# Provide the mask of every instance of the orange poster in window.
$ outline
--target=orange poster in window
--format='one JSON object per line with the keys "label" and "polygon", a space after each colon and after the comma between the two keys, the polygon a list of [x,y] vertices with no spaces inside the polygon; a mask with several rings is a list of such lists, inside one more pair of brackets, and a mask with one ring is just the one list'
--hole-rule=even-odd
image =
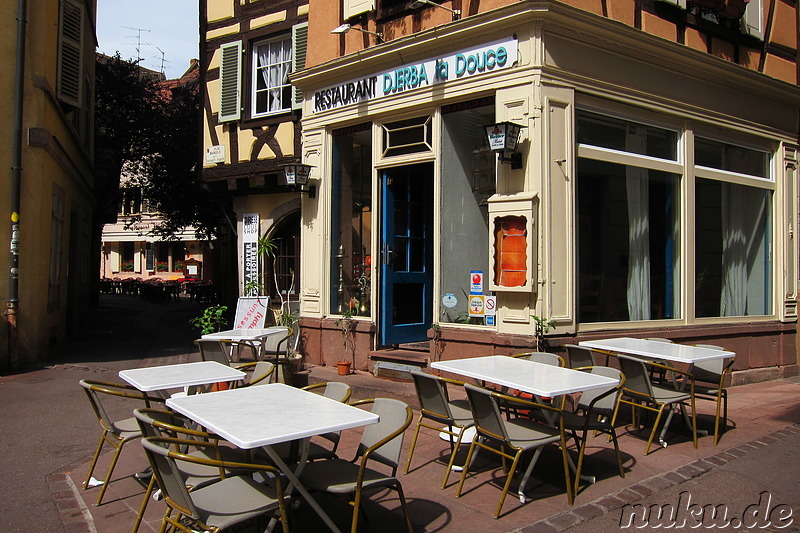
{"label": "orange poster in window", "polygon": [[527,265],[527,241],[526,218],[521,216],[508,216],[496,219],[495,224],[495,284],[499,286],[514,287],[524,286],[528,278]]}

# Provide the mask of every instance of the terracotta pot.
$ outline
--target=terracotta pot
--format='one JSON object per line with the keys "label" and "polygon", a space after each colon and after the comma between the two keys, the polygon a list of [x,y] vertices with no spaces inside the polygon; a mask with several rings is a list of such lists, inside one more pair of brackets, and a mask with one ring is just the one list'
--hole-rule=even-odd
{"label": "terracotta pot", "polygon": [[341,362],[341,361],[337,363],[337,367],[338,375],[349,375],[350,373],[350,369],[351,363],[349,362]]}

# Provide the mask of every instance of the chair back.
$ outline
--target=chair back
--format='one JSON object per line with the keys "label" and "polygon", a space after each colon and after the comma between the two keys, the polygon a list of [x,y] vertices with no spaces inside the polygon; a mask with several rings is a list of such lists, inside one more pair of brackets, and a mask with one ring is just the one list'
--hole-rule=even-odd
{"label": "chair back", "polygon": [[402,448],[404,433],[411,423],[413,415],[412,409],[405,403],[396,399],[382,398],[376,398],[372,400],[361,400],[351,405],[358,405],[372,403],[371,412],[380,416],[378,423],[365,426],[359,446],[358,454],[377,461],[390,467],[395,471],[399,463]]}
{"label": "chair back", "polygon": [[625,385],[625,390],[641,396],[652,397],[654,394],[649,372],[645,361],[641,359],[626,356],[620,354],[618,357],[622,372],[625,376],[626,380]]}
{"label": "chair back", "polygon": [[565,345],[569,358],[570,368],[592,367],[596,365],[593,349],[582,346],[570,344]]}
{"label": "chair back", "polygon": [[230,357],[226,344],[219,340],[207,339],[197,339],[195,342],[199,349],[201,357],[203,361],[214,361],[226,365],[230,365]]}
{"label": "chair back", "polygon": [[262,357],[267,356],[273,356],[288,355],[288,340],[293,334],[293,327],[281,326],[285,333],[277,333],[271,334],[263,338],[261,345]]}
{"label": "chair back", "polygon": [[497,399],[492,395],[492,391],[468,383],[464,385],[472,413],[477,433],[481,436],[496,440],[508,441],[509,439]]}
{"label": "chair back", "polygon": [[169,444],[179,439],[174,439],[151,437],[145,437],[141,441],[159,486],[168,503],[182,513],[190,516],[197,521],[200,517],[174,459],[170,455]]}
{"label": "chair back", "polygon": [[116,433],[113,420],[109,415],[104,406],[101,396],[104,395],[139,400],[143,401],[145,406],[149,407],[151,399],[155,401],[155,398],[150,398],[130,385],[82,379],[79,383],[84,390],[95,414],[103,428],[112,433]]}
{"label": "chair back", "polygon": [[619,370],[611,367],[601,366],[594,366],[580,369],[592,374],[617,379],[618,385],[611,385],[603,388],[584,391],[581,395],[577,407],[589,413],[610,417],[613,413],[619,393],[625,385],[626,381],[626,376]]}
{"label": "chair back", "polygon": [[547,352],[531,352],[529,353],[521,354],[514,357],[521,357],[526,358],[531,361],[554,366],[565,367],[565,361],[559,355]]}
{"label": "chair back", "polygon": [[275,371],[275,366],[272,362],[264,361],[257,361],[251,374],[249,384],[252,385],[259,385],[268,384],[270,380],[266,379]]}
{"label": "chair back", "polygon": [[179,435],[188,435],[197,433],[204,434],[203,432],[196,432],[186,427],[185,420],[181,417],[170,411],[155,409],[134,409],[133,413],[144,437],[178,437]]}
{"label": "chair back", "polygon": [[325,388],[323,395],[325,397],[345,404],[349,399],[352,393],[351,385],[341,382],[327,382]]}
{"label": "chair back", "polygon": [[[697,381],[719,384],[723,377],[723,373],[731,366],[734,359],[733,357],[728,357],[709,360],[699,361],[693,364],[691,368],[691,373]],[[708,344],[698,344],[694,346],[705,348],[720,350],[725,350],[720,346]]]}
{"label": "chair back", "polygon": [[411,374],[413,379],[421,409],[425,415],[443,423],[454,420],[450,407],[445,383],[433,375],[418,371],[412,371]]}

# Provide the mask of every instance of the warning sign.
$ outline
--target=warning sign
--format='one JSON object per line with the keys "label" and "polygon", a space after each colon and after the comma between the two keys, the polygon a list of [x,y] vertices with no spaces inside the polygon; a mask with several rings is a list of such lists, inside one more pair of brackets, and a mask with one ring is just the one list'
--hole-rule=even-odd
{"label": "warning sign", "polygon": [[485,295],[471,295],[469,299],[469,317],[484,317],[484,311]]}
{"label": "warning sign", "polygon": [[484,314],[488,316],[492,316],[496,315],[496,296],[485,296],[484,310]]}

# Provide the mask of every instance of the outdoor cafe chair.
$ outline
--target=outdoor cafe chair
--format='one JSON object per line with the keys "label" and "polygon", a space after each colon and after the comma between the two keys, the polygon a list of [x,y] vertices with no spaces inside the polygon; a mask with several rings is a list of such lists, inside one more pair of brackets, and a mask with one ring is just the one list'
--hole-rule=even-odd
{"label": "outdoor cafe chair", "polygon": [[564,367],[566,366],[563,358],[556,354],[548,352],[527,352],[513,355],[514,358],[523,358],[531,361],[555,366]]}
{"label": "outdoor cafe chair", "polygon": [[587,347],[570,344],[564,346],[567,352],[569,359],[569,368],[575,369],[580,368],[596,366],[596,362],[593,349]]}
{"label": "outdoor cafe chair", "polygon": [[[408,531],[413,533],[413,527],[408,511],[401,483],[395,476],[399,462],[405,430],[409,427],[413,417],[412,409],[402,401],[386,398],[365,399],[350,404],[356,406],[372,404],[371,412],[379,415],[379,422],[365,427],[354,458],[350,461],[336,458],[312,462],[306,465],[300,478],[301,483],[310,490],[320,491],[336,495],[346,495],[352,497],[352,509],[351,533],[357,532],[359,515],[364,491],[381,488],[392,489],[398,493]],[[374,463],[379,463],[391,470],[390,476],[371,467]]]}
{"label": "outdoor cafe chair", "polygon": [[[556,354],[548,352],[529,352],[512,355],[512,357],[526,359],[530,361],[553,366],[566,367],[566,362],[562,357]],[[554,398],[545,398],[536,396],[526,393],[521,393],[517,391],[510,391],[511,395],[525,399],[532,399],[540,403],[546,403],[563,408],[566,398],[562,396]],[[503,411],[508,413],[509,416],[515,416],[526,415],[524,416],[538,415],[539,413],[535,412],[531,413],[514,408],[508,405],[503,405]],[[506,387],[501,387],[498,391],[504,394],[510,393]]]}
{"label": "outdoor cafe chair", "polygon": [[[462,387],[465,383],[417,371],[411,371],[412,376],[420,405],[420,413],[408,455],[404,472],[408,474],[409,469],[421,427],[433,430],[437,433],[444,433],[448,435],[451,450],[441,489],[446,487],[452,467],[466,429],[474,425],[469,405],[467,400],[451,400],[448,393],[447,383]],[[426,424],[426,420],[433,421]]]}
{"label": "outdoor cafe chair", "polygon": [[85,379],[80,381],[80,385],[83,389],[102,428],[102,432],[85,481],[83,485],[84,490],[88,489],[98,460],[103,447],[107,443],[114,447],[115,451],[95,505],[101,505],[106,490],[122,449],[127,442],[141,437],[141,433],[135,418],[131,417],[119,420],[113,420],[109,415],[103,400],[109,400],[113,397],[136,400],[143,406],[150,407],[152,402],[157,403],[163,403],[163,398],[151,397],[130,385]]}
{"label": "outdoor cafe chair", "polygon": [[[145,437],[141,441],[167,506],[167,510],[162,520],[161,531],[166,531],[168,527],[188,533],[192,533],[199,530],[211,532],[223,531],[250,519],[267,514],[278,515],[285,533],[289,531],[281,473],[274,466],[241,462],[232,462],[187,454],[175,450],[183,446],[207,447],[212,450],[216,445],[186,439],[163,437]],[[248,475],[238,475],[226,477],[215,483],[203,486],[190,491],[180,473],[180,465],[199,465],[227,470],[257,473],[268,479],[269,483],[261,483]]]}
{"label": "outdoor cafe chair", "polygon": [[[554,444],[561,448],[568,502],[572,506],[574,499],[566,442],[563,411],[549,405],[505,395],[466,383],[465,388],[473,416],[476,433],[471,443],[456,495],[460,497],[476,448],[487,450],[502,457],[505,468],[507,458],[512,460],[494,515],[495,520],[499,517],[503,504],[523,454],[533,452],[518,489],[518,493],[521,503],[525,503],[526,499],[524,492],[528,480],[544,446]],[[501,415],[500,402],[516,403],[528,410],[536,410],[542,412],[542,418],[550,420],[551,424],[543,424],[527,418],[506,419]]]}
{"label": "outdoor cafe chair", "polygon": [[614,446],[620,477],[624,479],[625,475],[615,427],[611,422],[615,417],[615,412],[618,407],[618,398],[625,384],[626,377],[620,370],[605,366],[589,366],[576,369],[582,371],[619,380],[617,384],[602,388],[583,391],[578,399],[574,412],[564,412],[564,418],[565,430],[571,432],[579,452],[575,475],[575,485],[574,494],[577,495],[580,487],[580,477],[588,441],[589,433],[602,433],[608,435]]}
{"label": "outdoor cafe chair", "polygon": [[[248,462],[249,458],[245,452],[232,447],[218,445],[219,437],[204,431],[191,428],[192,422],[170,411],[165,410],[144,408],[133,411],[143,437],[168,437],[196,441],[204,444],[198,446],[185,444],[179,451],[196,457],[235,462]],[[231,472],[220,467],[200,464],[177,462],[179,473],[190,490],[214,483],[222,479]],[[136,533],[142,520],[149,500],[155,489],[156,477],[151,476],[131,533]],[[206,447],[210,443],[215,447]]]}
{"label": "outdoor cafe chair", "polygon": [[[638,426],[636,412],[639,407],[658,413],[648,439],[645,451],[645,455],[649,454],[651,445],[663,413],[665,409],[669,409],[669,413],[663,427],[659,441],[663,447],[667,447],[663,438],[674,414],[676,408],[684,408],[689,402],[691,410],[691,421],[694,447],[697,448],[697,440],[695,398],[695,381],[692,375],[675,368],[644,360],[619,354],[618,358],[622,371],[626,378],[625,385],[617,402],[631,405],[634,413],[634,423]],[[674,375],[680,375],[684,377],[682,390],[676,388],[677,383],[671,383],[663,384],[654,382],[650,376],[653,370]],[[611,424],[614,425],[619,410],[618,406]]]}
{"label": "outdoor cafe chair", "polygon": [[[725,386],[726,376],[731,373],[736,357],[729,357],[695,362],[687,371],[695,378],[695,397],[716,402],[714,445],[718,444],[720,433],[720,415],[722,409],[723,417],[722,427],[723,431],[727,428],[727,417],[728,395]],[[698,344],[695,346],[713,349],[724,350],[721,346],[706,344]]]}
{"label": "outdoor cafe chair", "polygon": [[198,339],[194,341],[199,348],[201,359],[204,361],[214,361],[229,366],[231,361],[230,356],[230,351],[225,342],[214,339]]}
{"label": "outdoor cafe chair", "polygon": [[244,380],[235,383],[236,388],[259,385],[268,384],[275,370],[275,366],[272,362],[264,361],[256,361],[232,365],[236,369],[250,373]]}

